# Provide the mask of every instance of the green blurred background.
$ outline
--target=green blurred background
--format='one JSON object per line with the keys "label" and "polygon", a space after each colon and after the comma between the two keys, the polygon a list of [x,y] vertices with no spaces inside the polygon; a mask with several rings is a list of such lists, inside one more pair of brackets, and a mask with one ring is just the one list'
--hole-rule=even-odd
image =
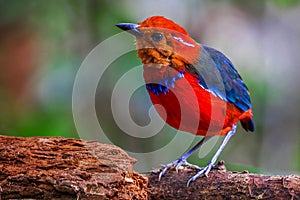
{"label": "green blurred background", "polygon": [[[229,56],[249,87],[253,104],[256,133],[247,135],[239,128],[238,133],[229,144],[222,155],[230,169],[239,170],[247,169],[253,172],[261,172],[277,174],[300,173],[300,111],[299,107],[300,93],[299,65],[300,61],[300,4],[299,0],[252,0],[201,1],[193,0],[188,1],[172,0],[137,1],[131,0],[116,1],[100,0],[54,0],[50,1],[38,0],[0,0],[0,133],[4,135],[27,136],[51,136],[78,137],[72,115],[72,89],[76,73],[87,54],[102,41],[121,31],[113,25],[120,22],[139,22],[152,15],[164,15],[186,28],[192,37],[202,43],[215,48]],[[114,82],[109,80],[118,78],[121,74],[140,63],[134,52],[121,59],[116,66],[122,64],[122,69],[113,66],[107,73],[107,80],[99,84],[103,91],[97,101],[101,103],[97,107],[99,115],[106,116],[110,103],[103,96],[110,95]],[[138,124],[145,125],[148,119],[138,121],[145,113],[150,104],[144,88],[140,88],[137,94],[148,106],[136,100],[134,106],[135,119]],[[113,133],[119,131],[111,116],[104,120],[106,128]],[[124,148],[133,144],[129,141],[115,138],[115,143]],[[166,140],[172,137],[173,130],[167,127],[163,130]],[[198,163],[197,155],[189,161]],[[139,145],[142,151],[148,145]]]}

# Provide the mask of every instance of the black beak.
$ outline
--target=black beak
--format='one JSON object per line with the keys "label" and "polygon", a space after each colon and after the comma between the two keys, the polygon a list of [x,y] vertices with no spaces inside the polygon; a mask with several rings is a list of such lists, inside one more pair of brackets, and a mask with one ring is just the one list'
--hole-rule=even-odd
{"label": "black beak", "polygon": [[118,23],[120,24],[116,24],[116,26],[125,31],[127,31],[135,36],[141,36],[139,37],[143,36],[143,35],[138,28],[139,26],[138,24],[128,23]]}

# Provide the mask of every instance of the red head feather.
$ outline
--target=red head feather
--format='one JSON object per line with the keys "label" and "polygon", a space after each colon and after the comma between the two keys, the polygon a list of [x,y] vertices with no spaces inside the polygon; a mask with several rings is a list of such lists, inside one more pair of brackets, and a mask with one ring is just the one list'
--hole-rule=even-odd
{"label": "red head feather", "polygon": [[148,18],[144,21],[139,23],[140,27],[153,27],[169,29],[176,31],[188,36],[188,34],[183,27],[180,26],[171,20],[168,19],[162,16],[153,16]]}
{"label": "red head feather", "polygon": [[[166,62],[172,60],[173,66],[182,68],[184,62],[189,64],[197,61],[199,54],[201,50],[200,46],[191,38],[184,28],[172,21],[162,16],[152,16],[143,21],[138,24],[140,28],[145,28],[145,30],[151,32],[151,28],[154,28],[153,31],[157,29],[164,34],[167,41],[165,45],[159,44],[155,46],[159,51],[159,49],[164,50],[168,50],[172,55],[173,53],[172,59],[166,57]],[[150,52],[144,53],[142,49],[139,53],[139,56],[142,60],[145,65],[144,61],[154,55],[159,55],[155,52]],[[142,42],[142,45],[139,47],[147,47],[147,41],[145,44],[143,41],[146,38],[141,38],[137,37],[137,43]],[[165,64],[165,62],[163,62],[164,56],[161,56],[159,62]]]}

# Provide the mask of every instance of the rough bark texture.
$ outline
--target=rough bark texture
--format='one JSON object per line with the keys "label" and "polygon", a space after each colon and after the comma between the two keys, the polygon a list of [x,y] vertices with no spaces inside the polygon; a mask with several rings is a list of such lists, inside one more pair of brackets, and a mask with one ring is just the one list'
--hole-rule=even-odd
{"label": "rough bark texture", "polygon": [[21,198],[44,199],[147,199],[147,178],[132,171],[132,166],[135,160],[127,155],[123,150],[113,145],[103,144],[93,141],[85,141],[55,137],[37,137],[27,138],[0,136],[0,199],[17,199]]}
{"label": "rough bark texture", "polygon": [[195,169],[187,168],[180,169],[178,173],[173,169],[168,170],[160,182],[158,179],[158,174],[153,172],[148,178],[132,171],[132,166],[135,160],[131,158],[121,149],[113,145],[101,144],[97,142],[53,137],[38,137],[28,138],[0,136],[0,199],[17,199],[21,198],[40,199],[151,199],[300,199],[300,177],[295,175],[287,176],[270,176],[246,173],[227,172],[222,162],[206,177],[199,178],[188,187],[186,185],[188,179],[196,173]]}
{"label": "rough bark texture", "polygon": [[295,175],[285,176],[271,176],[255,174],[251,174],[246,171],[244,172],[234,172],[226,171],[223,161],[220,161],[216,167],[209,173],[208,177],[202,177],[197,179],[187,187],[187,180],[198,172],[194,169],[188,168],[179,169],[177,174],[174,168],[170,170],[163,176],[161,181],[157,181],[158,173],[152,173],[149,177],[149,199],[229,199],[268,199],[272,200],[281,199],[300,199],[300,177]]}

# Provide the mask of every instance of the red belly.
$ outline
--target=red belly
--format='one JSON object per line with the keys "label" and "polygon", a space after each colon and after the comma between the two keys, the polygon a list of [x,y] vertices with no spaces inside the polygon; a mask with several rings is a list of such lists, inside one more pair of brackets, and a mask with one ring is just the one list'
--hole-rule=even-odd
{"label": "red belly", "polygon": [[183,78],[176,80],[174,88],[170,87],[170,91],[165,94],[159,92],[159,95],[149,92],[151,100],[160,116],[171,126],[179,130],[188,132],[193,134],[205,136],[208,135],[224,135],[231,129],[232,125],[236,123],[240,120],[246,120],[252,116],[251,110],[244,112],[238,109],[232,104],[225,101],[220,98],[215,96],[200,86],[197,79],[191,74],[185,73]]}

